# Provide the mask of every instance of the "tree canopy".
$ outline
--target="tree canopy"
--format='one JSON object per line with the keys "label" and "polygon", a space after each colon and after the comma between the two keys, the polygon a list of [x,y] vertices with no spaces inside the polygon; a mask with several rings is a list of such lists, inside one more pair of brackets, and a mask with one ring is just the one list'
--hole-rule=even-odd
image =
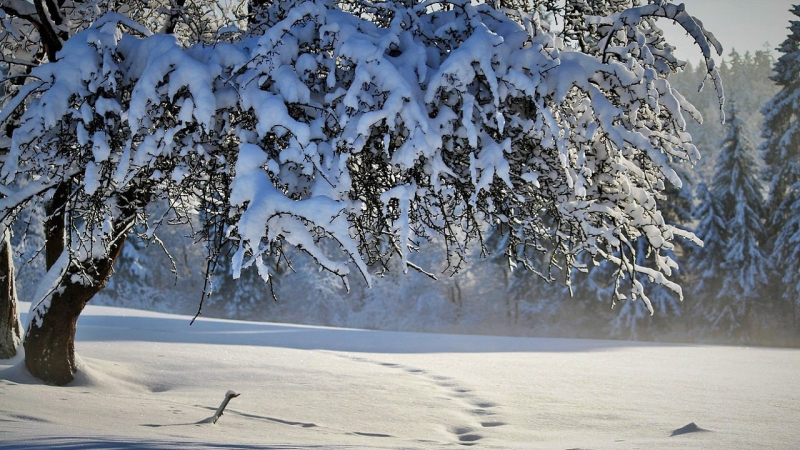
{"label": "tree canopy", "polygon": [[[642,280],[680,290],[669,278],[676,266],[671,253],[674,238],[694,236],[666,222],[658,208],[665,188],[682,184],[673,165],[697,160],[698,153],[686,131],[686,116],[700,116],[666,78],[683,63],[675,59],[655,22],[659,17],[676,21],[696,40],[705,58],[708,75],[723,95],[711,51],[722,52],[718,41],[681,7],[660,1],[641,6],[617,2],[601,16],[586,17],[569,33],[553,32],[541,16],[463,1],[378,3],[318,1],[277,2],[254,15],[246,29],[210,38],[183,38],[180,33],[153,34],[153,25],[110,11],[67,40],[49,63],[28,69],[25,83],[0,113],[9,153],[3,163],[0,208],[4,225],[11,223],[22,206],[38,198],[48,200],[50,221],[63,221],[62,244],[47,250],[49,271],[30,318],[40,327],[62,285],[103,287],[108,280],[104,264],[118,257],[121,243],[134,229],[143,239],[157,239],[157,230],[169,220],[196,224],[196,238],[207,241],[211,265],[223,244],[234,246],[233,273],[253,265],[268,282],[271,269],[264,261],[293,246],[311,255],[320,266],[345,280],[353,270],[370,282],[370,266],[399,258],[402,268],[425,270],[413,262],[413,251],[421,239],[442,238],[450,270],[457,272],[470,244],[484,246],[488,227],[501,229],[503,246],[485,250],[504,254],[512,264],[547,273],[537,262],[572,269],[582,253],[617,266],[615,298],[643,298],[651,311]],[[153,216],[150,206],[156,199],[167,201],[171,216]]]}

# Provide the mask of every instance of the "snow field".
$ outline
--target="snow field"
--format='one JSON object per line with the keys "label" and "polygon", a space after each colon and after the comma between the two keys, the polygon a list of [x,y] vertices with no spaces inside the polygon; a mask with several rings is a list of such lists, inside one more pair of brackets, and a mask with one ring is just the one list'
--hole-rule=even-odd
{"label": "snow field", "polygon": [[[796,424],[800,418],[799,388],[800,350],[648,344],[631,342],[398,333],[202,319],[189,328],[189,317],[114,308],[89,306],[80,320],[77,348],[83,366],[75,382],[62,388],[41,385],[27,374],[19,360],[0,361],[0,449],[89,448],[209,448],[304,449],[317,448],[396,449],[485,448],[508,449],[663,449],[700,448],[718,449],[795,448],[800,442]],[[238,392],[216,425],[197,423],[212,415],[230,388]],[[672,431],[693,422],[706,431],[670,436]]]}

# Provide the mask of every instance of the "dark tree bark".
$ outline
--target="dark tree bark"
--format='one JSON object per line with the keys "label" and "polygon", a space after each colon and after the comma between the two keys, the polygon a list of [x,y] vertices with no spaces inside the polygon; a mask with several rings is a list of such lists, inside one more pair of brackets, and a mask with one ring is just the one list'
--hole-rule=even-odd
{"label": "dark tree bark", "polygon": [[26,355],[25,362],[28,371],[34,376],[49,384],[64,385],[72,381],[77,370],[75,354],[75,338],[78,317],[90,299],[106,285],[112,273],[112,268],[122,246],[121,243],[115,246],[114,254],[102,259],[95,259],[84,263],[91,266],[88,271],[98,282],[88,286],[70,282],[71,276],[79,271],[75,267],[71,267],[66,274],[59,290],[52,295],[49,307],[39,322],[35,319],[30,324],[24,343]]}
{"label": "dark tree bark", "polygon": [[6,359],[15,356],[17,352],[17,348],[22,336],[22,328],[18,316],[14,269],[10,239],[10,235],[7,231],[2,234],[0,245],[0,359]]}
{"label": "dark tree bark", "polygon": [[[121,196],[123,214],[116,220],[112,235],[117,238],[109,244],[104,257],[78,261],[71,261],[59,285],[59,289],[52,293],[49,305],[42,314],[32,319],[23,343],[25,351],[25,364],[30,374],[48,384],[65,385],[72,381],[77,370],[75,354],[75,339],[78,318],[88,302],[101,290],[106,286],[113,272],[113,265],[119,256],[128,232],[133,222],[135,207],[134,203],[135,191],[131,191]],[[53,267],[65,248],[65,216],[64,212],[68,199],[68,188],[65,183],[57,189],[52,200],[46,207],[48,218],[46,224],[46,257],[48,270]],[[76,282],[75,279],[92,280],[89,284]]]}

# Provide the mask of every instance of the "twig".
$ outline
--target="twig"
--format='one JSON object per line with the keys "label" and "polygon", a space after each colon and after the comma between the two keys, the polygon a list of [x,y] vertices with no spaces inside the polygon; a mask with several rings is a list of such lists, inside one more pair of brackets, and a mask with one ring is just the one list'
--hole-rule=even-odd
{"label": "twig", "polygon": [[226,407],[231,399],[239,396],[241,394],[229,389],[225,395],[224,399],[214,415],[204,420],[199,423],[210,423],[215,424],[223,414],[223,412]]}

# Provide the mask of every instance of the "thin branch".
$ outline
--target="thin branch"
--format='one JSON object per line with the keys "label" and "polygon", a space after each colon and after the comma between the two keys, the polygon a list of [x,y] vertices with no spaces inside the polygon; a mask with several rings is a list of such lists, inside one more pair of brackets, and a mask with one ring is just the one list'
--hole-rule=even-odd
{"label": "thin branch", "polygon": [[426,271],[419,266],[415,264],[410,261],[406,261],[407,266],[417,271],[422,274],[427,276],[435,281],[438,281],[438,278],[432,273]]}
{"label": "thin branch", "polygon": [[46,51],[49,61],[55,61],[57,53],[64,46],[56,31],[56,25],[47,13],[43,4],[43,0],[34,0],[34,4],[37,14],[41,20],[39,28],[41,39]]}
{"label": "thin branch", "polygon": [[22,0],[0,0],[0,10],[2,10],[8,15],[23,19],[35,24],[41,25],[39,21],[34,17],[37,13],[34,6],[26,1]]}

